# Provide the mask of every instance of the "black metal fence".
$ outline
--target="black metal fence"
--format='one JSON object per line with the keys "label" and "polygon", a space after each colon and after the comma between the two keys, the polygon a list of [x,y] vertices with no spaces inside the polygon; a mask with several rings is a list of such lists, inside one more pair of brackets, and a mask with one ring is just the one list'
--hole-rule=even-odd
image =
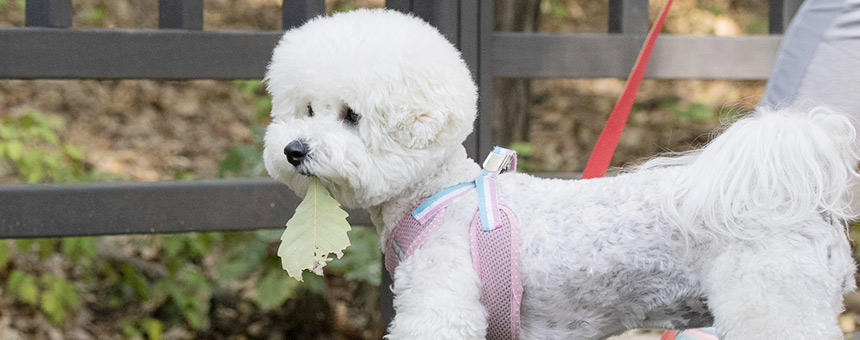
{"label": "black metal fence", "polygon": [[[33,79],[225,79],[262,78],[268,58],[282,31],[203,31],[203,0],[159,0],[159,29],[72,29],[72,0],[26,0],[26,27],[0,28],[0,78]],[[268,180],[227,179],[185,182],[0,185],[0,237],[32,237],[174,232],[281,227],[298,200],[283,186]],[[486,154],[490,145],[491,84],[494,77],[625,77],[633,62],[648,25],[647,0],[609,0],[608,34],[501,33],[493,31],[493,0],[387,0],[387,7],[419,15],[438,27],[461,50],[480,88],[480,115],[466,144],[471,155]],[[803,0],[770,0],[770,34],[732,37],[663,35],[657,44],[647,76],[654,78],[695,78],[760,79],[768,77],[780,39],[779,34]],[[324,0],[283,0],[283,28],[293,27],[324,12]],[[354,210],[349,221],[355,224],[370,224],[367,213]]]}
{"label": "black metal fence", "polygon": [[[26,27],[0,28],[0,79],[227,79],[262,78],[272,50],[283,31],[203,31],[203,0],[159,0],[159,29],[72,29],[72,0],[26,0]],[[0,238],[44,237],[281,228],[299,200],[282,185],[265,179],[226,179],[220,180],[154,182],[9,185],[0,186]],[[493,0],[386,0],[387,7],[416,14],[438,27],[460,50],[480,88],[479,112],[474,132],[465,143],[471,156],[486,154],[490,146],[491,85],[494,77],[626,77],[649,25],[647,0],[609,0],[608,34],[494,33]],[[782,31],[803,0],[770,0],[770,34],[734,37],[663,35],[657,43],[646,77],[665,78],[765,79],[769,76]],[[288,29],[324,12],[324,0],[283,0],[283,28]],[[371,224],[364,211],[351,211],[349,221],[354,224]]]}

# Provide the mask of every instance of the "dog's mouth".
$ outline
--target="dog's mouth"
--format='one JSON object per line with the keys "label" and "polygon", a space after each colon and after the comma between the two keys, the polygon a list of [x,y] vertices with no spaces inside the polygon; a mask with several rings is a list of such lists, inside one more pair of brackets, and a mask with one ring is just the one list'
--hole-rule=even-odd
{"label": "dog's mouth", "polygon": [[298,174],[309,177],[314,176],[312,171],[309,168],[307,161],[306,161],[293,167]]}
{"label": "dog's mouth", "polygon": [[297,167],[297,172],[301,175],[308,177],[312,177],[313,175],[313,173],[305,167],[304,166],[301,166]]}
{"label": "dog's mouth", "polygon": [[314,176],[314,175],[310,168],[310,164],[308,164],[312,162],[312,160],[309,154],[305,156],[305,159],[298,164],[297,165],[293,165],[296,172],[301,175],[308,177],[310,177]]}

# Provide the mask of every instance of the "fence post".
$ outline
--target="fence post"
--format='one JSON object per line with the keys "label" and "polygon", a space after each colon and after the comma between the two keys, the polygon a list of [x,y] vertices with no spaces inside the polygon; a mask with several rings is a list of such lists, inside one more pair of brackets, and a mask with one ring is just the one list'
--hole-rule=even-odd
{"label": "fence post", "polygon": [[479,0],[478,15],[477,24],[478,28],[476,33],[478,37],[477,56],[478,70],[475,76],[479,88],[478,113],[474,131],[477,154],[475,159],[480,162],[484,156],[488,154],[491,149],[492,121],[493,107],[492,109],[493,97],[493,75],[491,61],[492,39],[495,28],[494,21],[494,0]]}
{"label": "fence post", "polygon": [[411,7],[414,14],[424,19],[434,26],[451,42],[459,47],[459,12],[460,0],[413,0]]}
{"label": "fence post", "polygon": [[608,32],[613,33],[642,34],[647,33],[649,25],[649,0],[609,0],[609,9]]}
{"label": "fence post", "polygon": [[412,0],[385,0],[385,4],[386,8],[397,10],[406,13],[412,12]]}
{"label": "fence post", "polygon": [[325,13],[325,0],[282,0],[282,26],[284,30],[299,26],[308,20],[318,15]]}
{"label": "fence post", "polygon": [[769,34],[782,34],[788,26],[794,15],[802,4],[803,0],[769,0]]}
{"label": "fence post", "polygon": [[25,25],[32,27],[68,28],[72,26],[73,9],[71,0],[26,0],[25,7]]}
{"label": "fence post", "polygon": [[203,0],[159,0],[159,28],[164,29],[176,29],[199,30],[203,30]]}

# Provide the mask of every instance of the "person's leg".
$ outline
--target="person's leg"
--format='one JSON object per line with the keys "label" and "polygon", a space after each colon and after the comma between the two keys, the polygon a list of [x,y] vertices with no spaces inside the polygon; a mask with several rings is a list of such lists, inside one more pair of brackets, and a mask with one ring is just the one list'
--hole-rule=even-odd
{"label": "person's leg", "polygon": [[759,105],[776,108],[790,108],[804,111],[816,106],[824,106],[847,113],[857,118],[860,113],[860,0],[807,0],[801,7],[787,30],[772,74],[768,82],[765,92]]}

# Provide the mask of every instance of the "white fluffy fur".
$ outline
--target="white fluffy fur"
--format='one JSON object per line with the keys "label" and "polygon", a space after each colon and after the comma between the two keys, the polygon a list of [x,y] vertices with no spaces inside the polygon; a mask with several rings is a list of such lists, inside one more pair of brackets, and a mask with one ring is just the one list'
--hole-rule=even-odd
{"label": "white fluffy fur", "polygon": [[[835,219],[846,220],[852,217],[850,182],[859,175],[854,168],[858,155],[855,130],[851,121],[847,116],[819,107],[808,113],[794,112],[788,110],[776,112],[764,109],[736,122],[704,148],[680,157],[652,159],[642,169],[681,165],[686,166],[678,180],[679,190],[666,202],[667,215],[676,218],[677,225],[688,225],[699,223],[710,226],[709,230],[724,236],[748,239],[755,239],[775,229],[791,227],[808,212],[806,208],[813,207]],[[767,226],[767,229],[750,229],[745,227],[752,220]]]}
{"label": "white fluffy fur", "polygon": [[[657,158],[643,166],[614,177],[579,181],[537,178],[520,173],[499,176],[500,201],[511,208],[519,219],[524,289],[521,334],[524,339],[600,339],[637,327],[685,328],[714,323],[724,340],[771,339],[842,339],[835,319],[842,307],[841,294],[854,288],[854,265],[843,227],[852,214],[847,207],[857,156],[854,130],[844,115],[817,110],[808,114],[760,111],[737,122],[702,150],[671,158]],[[266,77],[273,100],[273,121],[267,130],[264,157],[268,172],[300,194],[306,189],[310,174],[319,177],[343,205],[368,208],[383,241],[411,204],[446,187],[474,179],[481,170],[460,144],[471,130],[476,111],[476,89],[457,50],[432,27],[413,17],[385,10],[360,10],[314,20],[285,34],[277,46]],[[486,334],[485,312],[479,301],[479,281],[469,258],[468,224],[477,207],[473,193],[453,202],[442,225],[395,273],[394,287],[396,316],[389,330],[389,339],[482,339]],[[287,163],[283,147],[299,138],[310,144],[309,158],[297,168]],[[362,116],[356,127],[342,120],[346,105]],[[315,115],[308,117],[306,105],[311,104]]]}

